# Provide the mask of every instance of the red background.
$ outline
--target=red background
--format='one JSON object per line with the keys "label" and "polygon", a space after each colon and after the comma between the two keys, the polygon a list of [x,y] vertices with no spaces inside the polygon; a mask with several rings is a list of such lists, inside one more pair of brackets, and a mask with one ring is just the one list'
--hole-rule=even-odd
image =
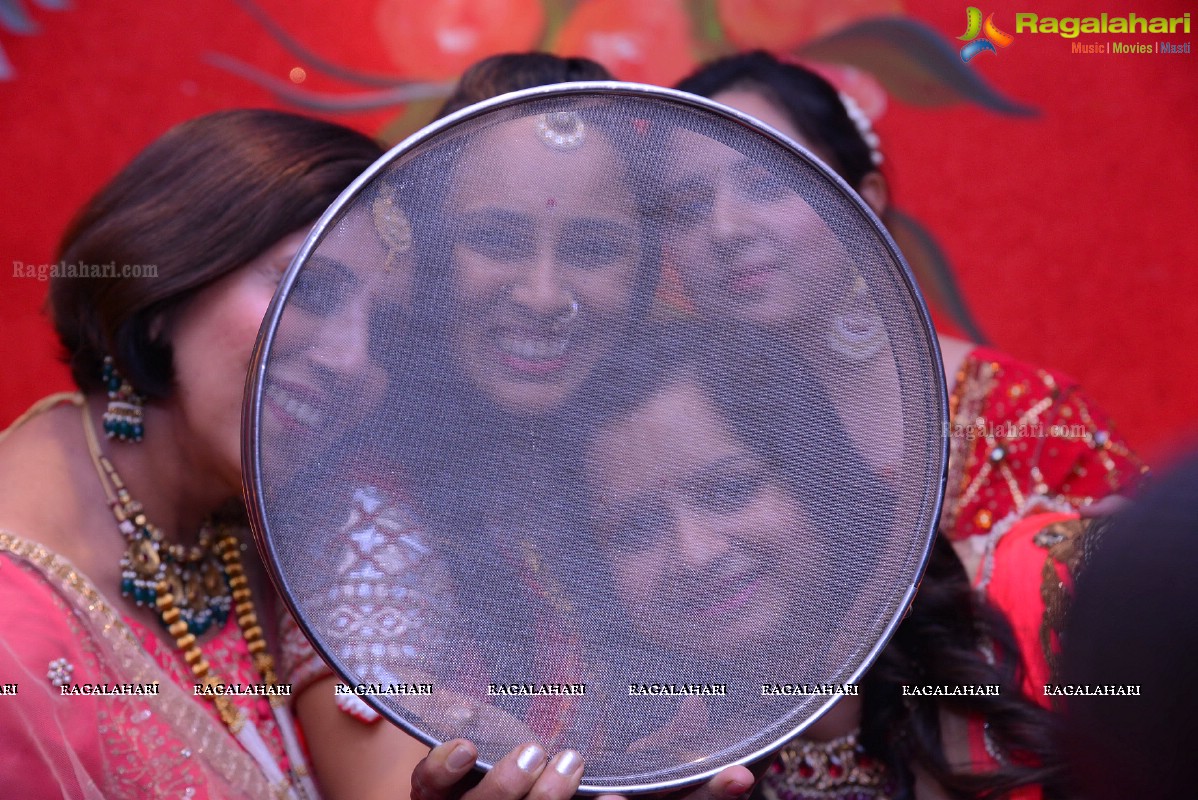
{"label": "red background", "polygon": [[[947,253],[973,313],[996,345],[1014,356],[1073,374],[1112,415],[1131,444],[1157,466],[1194,439],[1198,321],[1194,187],[1198,176],[1198,55],[1072,55],[1067,38],[1023,33],[997,54],[983,53],[968,65],[1008,96],[1041,109],[1036,119],[1004,117],[971,105],[919,109],[892,101],[877,125],[898,204],[932,230]],[[0,425],[7,422],[43,393],[70,386],[41,307],[47,284],[13,277],[10,262],[47,263],[71,214],[144,145],[178,121],[215,109],[238,106],[290,107],[250,81],[213,66],[206,54],[224,52],[285,81],[294,66],[309,67],[304,90],[344,91],[346,87],[298,61],[234,0],[196,4],[79,0],[71,11],[29,10],[41,32],[23,37],[0,29],[0,43],[16,74],[0,84],[0,294]],[[340,65],[398,76],[443,80],[486,53],[537,46],[544,22],[556,27],[552,4],[526,0],[345,0],[262,0],[261,8],[305,45]],[[611,38],[589,34],[619,28],[642,52],[614,65],[620,77],[672,83],[699,57],[678,0],[580,0],[556,40],[561,50],[599,52]],[[924,0],[860,0],[855,2],[750,0],[739,7],[802,22],[813,36],[828,15],[893,9],[929,24],[952,45],[965,28],[965,3]],[[1166,0],[1102,3],[1001,1],[982,7],[1005,32],[1014,33],[1015,11],[1060,17],[1094,15],[1180,16],[1190,4]],[[468,23],[484,33],[453,53],[437,51],[438,31]],[[395,109],[333,118],[377,134],[399,115]],[[1120,40],[1195,42],[1195,35],[1124,37]]]}

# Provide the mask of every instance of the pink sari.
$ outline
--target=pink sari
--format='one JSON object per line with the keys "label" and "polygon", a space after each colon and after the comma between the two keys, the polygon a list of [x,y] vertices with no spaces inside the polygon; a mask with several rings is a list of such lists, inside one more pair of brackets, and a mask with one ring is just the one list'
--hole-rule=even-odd
{"label": "pink sari", "polygon": [[[149,654],[133,631],[95,586],[63,558],[39,544],[0,531],[0,682],[17,685],[17,695],[0,696],[0,780],[6,797],[93,799],[134,798],[273,798],[274,794],[260,770],[208,709],[208,701],[196,697]],[[64,695],[49,677],[62,658],[71,665],[70,684],[158,686],[158,693],[121,696]],[[229,675],[225,680],[245,682],[240,676]]]}

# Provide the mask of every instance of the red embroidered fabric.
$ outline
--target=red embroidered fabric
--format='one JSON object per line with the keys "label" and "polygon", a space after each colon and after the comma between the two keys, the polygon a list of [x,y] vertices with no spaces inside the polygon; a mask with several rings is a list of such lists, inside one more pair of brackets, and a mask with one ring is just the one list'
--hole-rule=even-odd
{"label": "red embroidered fabric", "polygon": [[1036,497],[1057,498],[1076,508],[1108,495],[1129,492],[1145,472],[1145,467],[1116,432],[1108,416],[1087,397],[1075,381],[1061,374],[1025,364],[997,351],[976,347],[961,366],[950,399],[950,465],[941,529],[953,541],[990,532],[994,525],[1011,514],[1023,512]]}
{"label": "red embroidered fabric", "polygon": [[[231,616],[213,636],[201,640],[200,644],[205,657],[212,666],[212,673],[224,684],[244,687],[261,685],[264,680],[254,667],[250,653],[236,621]],[[135,620],[124,618],[125,622],[146,651],[185,693],[194,695],[195,681],[179,650],[170,646],[150,630]],[[290,768],[285,748],[267,698],[263,696],[235,695],[229,699],[258,730],[276,761],[285,772]],[[213,702],[204,697],[195,697],[196,702],[202,705],[214,720],[221,722]]]}

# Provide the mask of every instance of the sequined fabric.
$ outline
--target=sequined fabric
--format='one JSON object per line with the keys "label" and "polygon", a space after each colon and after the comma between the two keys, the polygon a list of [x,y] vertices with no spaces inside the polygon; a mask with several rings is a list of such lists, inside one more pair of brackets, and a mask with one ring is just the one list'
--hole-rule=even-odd
{"label": "sequined fabric", "polygon": [[892,780],[881,763],[867,755],[857,740],[855,732],[830,742],[794,741],[786,746],[760,780],[760,794],[763,800],[888,800],[894,796],[895,788]]}
{"label": "sequined fabric", "polygon": [[1075,381],[1055,372],[1030,366],[997,351],[977,347],[961,366],[950,399],[950,466],[941,530],[953,540],[989,533],[997,523],[1012,514],[1024,512],[1037,498],[1057,498],[1076,508],[1111,494],[1130,491],[1146,468],[1114,430],[1110,418],[1085,395]]}
{"label": "sequined fabric", "polygon": [[[222,683],[243,686],[254,686],[262,684],[262,677],[255,669],[245,641],[235,620],[231,617],[221,628],[201,639],[200,644],[205,657],[212,666],[213,673]],[[125,621],[145,649],[184,692],[192,693],[195,682],[179,650],[170,646],[158,636],[136,621],[126,618]],[[289,768],[286,752],[267,697],[231,696],[231,701],[259,731],[276,761],[285,772]],[[207,709],[213,719],[220,722],[214,704],[198,696],[195,701]]]}

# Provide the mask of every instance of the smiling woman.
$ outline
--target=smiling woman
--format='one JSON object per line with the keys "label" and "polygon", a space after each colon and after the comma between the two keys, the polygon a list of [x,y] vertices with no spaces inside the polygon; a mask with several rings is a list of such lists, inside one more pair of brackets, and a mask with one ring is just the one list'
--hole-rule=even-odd
{"label": "smiling woman", "polygon": [[[578,110],[568,103],[541,102],[534,111],[500,112],[497,119],[432,141],[426,150],[377,172],[362,198],[348,198],[341,227],[373,203],[368,194],[410,193],[429,198],[412,222],[416,274],[410,336],[389,346],[394,397],[362,431],[338,418],[338,429],[363,439],[363,448],[347,455],[355,481],[343,488],[352,510],[332,524],[338,533],[323,542],[287,510],[312,498],[304,484],[272,497],[276,474],[293,458],[281,458],[277,441],[262,431],[264,518],[287,566],[295,567],[297,608],[353,677],[366,682],[436,682],[433,698],[407,697],[394,701],[400,714],[418,714],[421,730],[442,739],[464,728],[455,710],[507,723],[486,728],[487,761],[526,740],[566,750],[586,738],[582,717],[573,713],[529,712],[525,698],[480,701],[467,690],[480,682],[521,683],[530,653],[500,646],[493,629],[528,639],[517,619],[497,619],[490,611],[502,600],[474,593],[467,577],[487,564],[519,574],[519,552],[536,553],[572,525],[558,456],[580,440],[571,401],[602,381],[605,363],[646,317],[657,269],[634,167],[640,134],[622,115],[601,105]],[[264,384],[269,390],[287,361],[284,342],[293,338],[286,312],[267,347]],[[324,243],[311,252],[298,274],[323,267],[328,255]],[[561,754],[566,777],[577,776],[581,768],[573,751]],[[444,648],[456,637],[481,644],[464,655]],[[324,563],[334,562],[339,587],[330,592]],[[310,673],[302,658],[290,665],[295,675]],[[300,709],[311,708],[313,691],[304,690]],[[367,609],[354,606],[359,596],[375,598]],[[298,458],[310,444],[294,436]],[[342,511],[344,503],[317,501]],[[341,698],[340,707],[361,706]]]}
{"label": "smiling woman", "polygon": [[[753,159],[724,144],[690,132],[682,132],[677,146],[689,154],[687,159],[675,159],[666,169],[665,179],[675,235],[671,251],[680,266],[680,273],[701,314],[767,324],[809,320],[838,301],[838,287],[851,282],[854,273],[847,253],[827,223],[802,195]],[[819,262],[811,260],[818,243]]]}
{"label": "smiling woman", "polygon": [[641,262],[634,198],[628,176],[612,169],[622,161],[607,136],[570,113],[576,137],[568,147],[545,137],[532,119],[517,120],[490,130],[464,158],[447,204],[457,213],[460,234],[452,250],[457,300],[453,307],[455,357],[477,389],[514,413],[551,412],[576,391],[625,330],[634,281]]}
{"label": "smiling woman", "polygon": [[708,326],[690,323],[668,326],[627,354],[628,364],[612,394],[617,399],[584,447],[585,503],[594,537],[576,544],[595,583],[608,587],[604,602],[589,601],[588,650],[599,664],[630,682],[681,680],[725,686],[720,701],[697,698],[639,706],[611,725],[613,739],[649,758],[700,756],[714,739],[750,737],[785,723],[780,718],[798,708],[803,714],[825,701],[816,691],[792,693],[794,710],[769,699],[762,686],[845,686],[865,645],[858,626],[884,605],[882,585],[893,585],[898,553],[883,542],[894,527],[897,494],[876,477],[847,481],[845,476],[868,474],[863,457],[852,448],[824,390],[811,379],[799,350],[761,326]]}
{"label": "smiling woman", "polygon": [[[664,647],[692,647],[713,652],[737,652],[769,638],[792,613],[792,586],[804,582],[796,567],[806,572],[816,566],[817,535],[799,501],[787,492],[782,478],[737,437],[696,377],[680,374],[598,435],[591,457],[595,496],[603,498],[596,531],[612,559],[608,568],[614,579],[614,588],[640,635]],[[803,552],[805,564],[795,564],[791,554]]]}
{"label": "smiling woman", "polygon": [[[299,471],[300,442],[307,453],[324,451],[345,429],[351,429],[381,402],[389,378],[384,364],[387,348],[402,334],[410,309],[413,272],[411,252],[390,246],[372,215],[362,210],[346,215],[321,240],[317,256],[309,260],[292,288],[275,338],[270,382],[264,394],[264,434],[276,449],[275,458],[291,461],[293,473]],[[343,392],[348,401],[334,399]]]}
{"label": "smiling woman", "polygon": [[[248,544],[241,502],[241,398],[257,332],[277,283],[318,215],[382,152],[370,138],[340,126],[278,112],[230,110],[180,125],[149,146],[83,209],[64,237],[59,259],[65,262],[155,264],[156,277],[55,277],[50,297],[54,321],[81,395],[47,398],[0,437],[0,559],[7,577],[0,585],[0,673],[19,681],[21,701],[0,706],[0,772],[10,795],[79,798],[306,798],[317,792],[286,705],[266,701],[283,695],[274,668],[273,592]],[[306,398],[358,349],[371,305],[371,270],[338,276],[340,316],[335,323],[326,308],[302,310],[308,342],[290,352],[293,390],[276,393],[279,425],[314,423]],[[71,684],[141,687],[134,697],[63,692]],[[230,697],[217,687],[248,687],[251,693]]]}
{"label": "smiling woman", "polygon": [[[584,778],[584,746],[597,740],[594,687],[581,672],[573,616],[560,613],[563,598],[549,554],[569,551],[580,527],[576,473],[561,468],[577,459],[582,441],[576,404],[604,386],[621,349],[648,319],[660,264],[648,214],[655,190],[644,123],[610,103],[543,102],[444,127],[373,175],[382,195],[401,192],[411,200],[415,266],[410,337],[390,347],[391,399],[363,429],[340,487],[350,503],[314,502],[337,516],[327,541],[314,542],[310,521],[290,528],[276,517],[272,538],[280,552],[295,553],[296,603],[330,659],[352,683],[432,686],[429,694],[380,692],[367,704],[336,689],[324,661],[300,645],[286,666],[300,688],[300,718],[330,735],[312,741],[312,754],[331,797],[378,797],[411,783],[413,797],[518,800],[522,797],[569,798]],[[447,112],[507,91],[561,81],[611,78],[601,66],[585,60],[529,54],[494,57],[471,68],[447,105]],[[691,795],[696,798],[731,798],[746,795],[753,778],[744,767],[729,767]],[[377,709],[442,742],[433,751],[398,728],[380,723]],[[492,596],[484,590],[488,573],[509,591]],[[477,760],[491,765],[477,784],[468,773]]]}
{"label": "smiling woman", "polygon": [[[693,319],[676,338],[656,325],[678,310],[653,306],[660,238],[676,247],[695,233],[686,202],[664,203],[661,190],[712,202],[721,216],[738,212],[721,180],[738,180],[751,199],[798,201],[819,224],[797,233],[795,263],[822,263],[856,246],[854,266],[893,290],[896,330],[910,335],[892,369],[929,377],[934,348],[891,252],[870,236],[869,217],[813,163],[699,101],[646,87],[588,85],[527,92],[468,109],[397,148],[338,203],[330,218],[370,208],[376,195],[414,198],[415,282],[410,336],[392,351],[393,401],[358,434],[345,479],[297,484],[293,498],[272,495],[277,469],[263,469],[254,489],[266,541],[302,625],[349,685],[431,685],[428,694],[382,690],[357,705],[328,685],[303,692],[305,718],[324,701],[367,720],[375,711],[429,742],[453,738],[412,771],[404,770],[411,746],[386,750],[387,727],[340,737],[341,754],[314,745],[319,764],[331,757],[354,772],[336,791],[362,798],[366,753],[388,772],[375,786],[412,775],[414,785],[453,788],[443,769],[453,758],[459,775],[477,760],[489,771],[471,797],[566,793],[666,789],[702,782],[761,754],[828,706],[824,694],[767,701],[762,683],[839,685],[856,678],[912,590],[935,508],[928,490],[944,448],[921,436],[939,430],[936,385],[910,386],[902,407],[876,396],[868,423],[906,433],[903,481],[884,482],[871,473],[806,364],[820,354],[752,319]],[[340,513],[334,532],[289,508],[306,503]],[[686,380],[639,386],[678,361],[696,369]],[[729,290],[715,268],[700,275],[716,308]],[[665,172],[690,160],[719,170],[688,176]],[[265,349],[257,386],[269,386],[272,354]],[[269,440],[251,447],[251,461],[271,459]],[[786,215],[771,207],[763,217],[781,226]],[[706,694],[672,703],[695,684]],[[705,268],[730,253],[703,253]],[[298,264],[320,262],[319,246]],[[747,248],[756,236],[732,231]],[[336,496],[354,494],[348,512]]]}

